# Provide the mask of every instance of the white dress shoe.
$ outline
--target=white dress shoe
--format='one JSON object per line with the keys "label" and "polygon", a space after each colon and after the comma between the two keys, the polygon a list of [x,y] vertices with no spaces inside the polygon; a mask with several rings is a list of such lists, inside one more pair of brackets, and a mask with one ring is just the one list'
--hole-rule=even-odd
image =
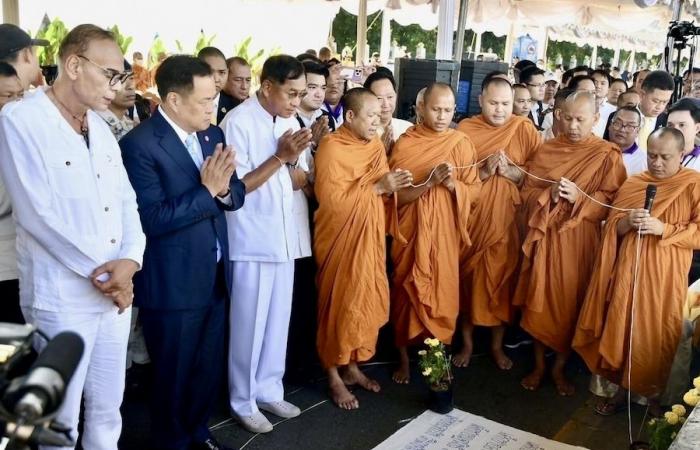
{"label": "white dress shoe", "polygon": [[273,426],[262,413],[257,412],[251,416],[239,416],[234,413],[233,415],[236,420],[247,430],[253,433],[267,433],[273,430]]}
{"label": "white dress shoe", "polygon": [[283,400],[282,401],[266,403],[258,403],[258,407],[262,410],[266,411],[275,415],[279,417],[286,418],[293,418],[298,416],[302,413],[299,408],[292,404]]}

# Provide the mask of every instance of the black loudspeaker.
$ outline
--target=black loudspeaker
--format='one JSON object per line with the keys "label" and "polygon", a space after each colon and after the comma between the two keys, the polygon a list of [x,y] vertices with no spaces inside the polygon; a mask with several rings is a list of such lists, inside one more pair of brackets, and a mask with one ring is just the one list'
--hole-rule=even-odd
{"label": "black loudspeaker", "polygon": [[400,58],[395,60],[394,72],[398,90],[396,114],[398,118],[407,120],[415,116],[414,110],[417,93],[424,87],[433,82],[437,81],[449,84],[455,89],[457,85],[458,77],[457,63],[449,60],[417,59]]}
{"label": "black loudspeaker", "polygon": [[478,101],[482,82],[485,76],[492,71],[501,71],[507,73],[508,67],[507,63],[486,61],[462,60],[461,69],[458,74],[456,62],[447,60],[416,59],[396,58],[394,72],[397,83],[398,96],[396,114],[398,118],[408,119],[414,116],[414,111],[416,95],[422,88],[435,81],[443,82],[451,85],[457,91],[457,105],[455,117],[458,118],[471,116],[479,113],[480,109]]}

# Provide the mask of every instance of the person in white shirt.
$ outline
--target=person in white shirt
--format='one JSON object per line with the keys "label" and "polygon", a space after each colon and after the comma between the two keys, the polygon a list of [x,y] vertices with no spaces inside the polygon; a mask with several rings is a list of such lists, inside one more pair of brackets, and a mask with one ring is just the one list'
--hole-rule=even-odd
{"label": "person in white shirt", "polygon": [[[0,311],[0,322],[8,322],[21,324],[25,322],[19,304],[19,284],[15,245],[15,229],[10,198],[1,179],[0,180],[0,297],[2,301]],[[0,62],[0,110],[7,104],[23,96],[24,90],[21,85],[14,67],[5,62]]]}
{"label": "person in white shirt", "polygon": [[326,63],[329,70],[329,75],[326,80],[327,86],[324,102],[322,108],[325,111],[333,118],[337,129],[342,125],[344,118],[344,109],[342,100],[346,87],[346,80],[341,75],[342,65],[336,59],[331,59]]}
{"label": "person in white shirt", "polygon": [[617,144],[622,152],[623,162],[627,171],[627,177],[641,173],[647,170],[647,156],[645,151],[639,148],[636,142],[641,122],[641,115],[637,108],[633,107],[623,107],[614,112],[608,129],[609,141]]}
{"label": "person in white shirt", "polygon": [[313,367],[317,361],[315,344],[316,340],[316,291],[315,287],[316,265],[311,255],[312,217],[317,206],[313,191],[314,172],[313,156],[321,139],[334,129],[334,120],[321,107],[325,98],[326,82],[329,72],[325,66],[313,61],[308,60],[303,62],[306,80],[306,92],[297,109],[296,118],[300,127],[312,130],[312,140],[311,147],[303,152],[301,156],[308,170],[299,167],[291,170],[294,188],[294,212],[300,240],[300,250],[295,261],[293,294],[287,357],[287,367],[288,379],[304,382],[308,381]]}
{"label": "person in white shirt", "polygon": [[300,128],[294,116],[306,89],[306,81],[302,63],[287,54],[269,57],[262,67],[260,90],[228,114],[221,124],[227,141],[236,149],[236,169],[246,188],[246,201],[241,209],[227,214],[232,281],[230,319],[229,362],[230,405],[234,417],[248,430],[254,432],[270,432],[273,427],[259,409],[287,418],[298,416],[301,410],[283,399],[284,392],[282,380],[285,370],[285,357],[291,308],[295,258],[301,254],[302,236],[307,230],[300,230],[294,210],[294,184],[289,171],[297,165],[305,169],[302,154],[312,142],[312,131]]}
{"label": "person in white shirt", "polygon": [[598,107],[598,111],[600,116],[597,123],[593,126],[593,134],[599,137],[603,137],[610,115],[616,111],[616,107],[609,103],[607,100],[610,87],[610,78],[606,71],[600,70],[594,70],[591,75],[594,82],[596,100]]}
{"label": "person in white shirt", "polygon": [[393,117],[396,107],[397,102],[396,83],[391,73],[388,69],[381,68],[368,76],[363,86],[374,93],[380,101],[381,109],[380,128],[377,132],[383,141],[388,156],[391,152],[391,149],[400,136],[413,125],[411,122]]}
{"label": "person in white shirt", "polygon": [[128,75],[124,70],[123,57],[112,33],[92,25],[79,25],[68,33],[58,49],[59,75],[51,89],[37,91],[5,107],[0,114],[0,171],[13,203],[17,227],[17,255],[20,274],[20,293],[22,310],[27,321],[51,337],[63,331],[77,332],[85,342],[85,350],[55,419],[70,428],[72,437],[76,438],[82,395],[85,399],[82,447],[88,449],[116,449],[121,430],[120,407],[123,393],[127,343],[133,296],[132,277],[141,265],[145,244],[138,213],[135,195],[123,166],[120,150],[108,127],[94,111],[106,109]]}
{"label": "person in white shirt", "polygon": [[546,130],[552,126],[553,117],[552,110],[548,105],[544,103],[546,84],[545,72],[535,66],[531,66],[522,70],[520,74],[519,82],[527,86],[530,91],[532,104],[532,108],[529,116],[533,123],[539,131]]}
{"label": "person in white shirt", "polygon": [[685,144],[683,155],[681,162],[682,166],[700,171],[700,146],[695,146],[695,139],[700,130],[700,108],[694,99],[686,98],[682,98],[675,103],[669,108],[667,122],[667,127],[677,129],[683,133]]}
{"label": "person in white shirt", "polygon": [[628,92],[627,83],[623,80],[619,78],[611,80],[607,98],[608,103],[617,108],[617,100],[619,96],[623,93]]}

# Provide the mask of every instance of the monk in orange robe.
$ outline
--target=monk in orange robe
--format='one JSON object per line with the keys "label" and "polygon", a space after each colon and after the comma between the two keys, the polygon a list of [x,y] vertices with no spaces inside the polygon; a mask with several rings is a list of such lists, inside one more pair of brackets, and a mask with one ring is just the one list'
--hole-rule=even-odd
{"label": "monk in orange robe", "polygon": [[601,222],[607,215],[607,209],[586,196],[608,205],[626,178],[620,148],[591,134],[591,130],[599,116],[593,94],[586,92],[577,92],[568,97],[560,110],[555,111],[559,116],[559,136],[541,145],[526,166],[527,172],[552,183],[527,176],[521,192],[527,219],[527,232],[522,249],[523,257],[514,303],[522,307],[521,326],[534,337],[535,368],[521,383],[525,389],[534,390],[538,388],[546,371],[544,354],[547,346],[557,352],[551,375],[559,394],[565,396],[573,395],[574,387],[564,375],[564,367],[569,355],[579,311],[592,272],[596,249],[600,243]]}
{"label": "monk in orange robe", "polygon": [[[610,210],[594,272],[581,312],[573,344],[574,349],[581,355],[592,372],[622,386],[613,398],[599,402],[595,410],[603,415],[612,415],[624,402],[626,389],[649,398],[650,406],[658,410],[658,395],[664,390],[682,333],[683,306],[687,293],[687,273],[690,267],[693,249],[700,249],[700,173],[680,166],[684,145],[683,135],[676,129],[664,128],[654,131],[648,141],[647,156],[649,170],[628,179],[618,191],[614,206],[632,211]],[[651,212],[644,210],[646,187],[651,184],[656,185],[657,191]],[[637,246],[641,238],[641,249],[636,278],[636,293],[633,288]]]}
{"label": "monk in orange robe", "polygon": [[377,382],[366,377],[356,364],[371,358],[374,354],[379,329],[389,320],[389,289],[386,271],[386,255],[387,209],[396,229],[395,198],[393,193],[413,182],[410,172],[403,170],[390,172],[383,145],[377,134],[380,118],[380,105],[376,96],[366,89],[356,88],[345,94],[345,121],[338,131],[322,139],[315,160],[315,192],[319,205],[315,218],[314,252],[318,266],[318,320],[317,347],[321,362],[328,372],[331,398],[342,409],[357,409],[360,403],[345,385],[357,385],[377,393],[381,388]]}
{"label": "monk in orange robe", "polygon": [[406,246],[394,241],[391,252],[394,268],[391,313],[396,342],[401,354],[401,363],[393,378],[396,383],[408,383],[410,374],[407,346],[417,340],[434,337],[447,344],[451,343],[459,311],[459,251],[461,246],[469,244],[468,222],[471,209],[480,189],[474,146],[465,135],[449,128],[455,109],[455,98],[450,85],[435,83],[427,88],[422,101],[418,106],[422,115],[422,123],[409,129],[395,144],[389,162],[390,167],[408,169],[421,183],[398,192],[399,232],[407,241]]}
{"label": "monk in orange robe", "polygon": [[509,82],[501,78],[493,78],[482,85],[482,93],[479,99],[481,107],[480,115],[461,121],[457,129],[465,133],[474,143],[479,161],[486,159],[480,169],[480,178],[483,183],[479,201],[470,218],[470,236],[473,244],[463,251],[461,257],[462,288],[461,297],[461,319],[463,342],[462,350],[452,358],[456,367],[468,367],[473,347],[472,335],[475,326],[490,327],[492,332],[491,353],[498,367],[506,371],[512,367],[512,362],[503,351],[504,326],[513,320],[512,298],[516,282],[521,243],[516,217],[521,204],[519,189],[525,176],[513,163],[521,166],[530,159],[541,142],[540,134],[528,118],[512,115],[513,91]]}

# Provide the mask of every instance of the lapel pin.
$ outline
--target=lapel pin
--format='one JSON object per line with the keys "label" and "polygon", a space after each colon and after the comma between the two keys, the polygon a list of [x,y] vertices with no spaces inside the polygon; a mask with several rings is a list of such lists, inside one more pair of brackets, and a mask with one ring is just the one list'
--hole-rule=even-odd
{"label": "lapel pin", "polygon": [[223,113],[227,113],[225,112],[227,111],[225,107],[222,107],[221,110]]}
{"label": "lapel pin", "polygon": [[205,135],[204,138],[205,141],[208,142],[209,142],[209,137]]}

